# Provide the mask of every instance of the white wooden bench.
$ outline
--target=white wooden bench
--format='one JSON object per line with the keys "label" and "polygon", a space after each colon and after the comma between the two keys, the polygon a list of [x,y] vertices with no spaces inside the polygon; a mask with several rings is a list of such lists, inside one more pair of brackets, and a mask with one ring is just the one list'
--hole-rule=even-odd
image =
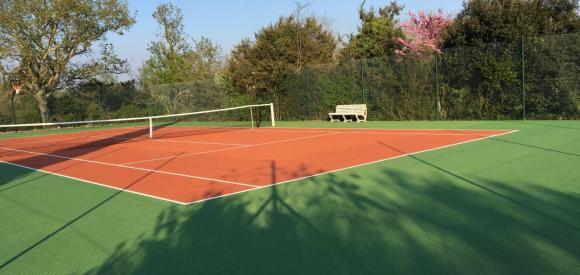
{"label": "white wooden bench", "polygon": [[337,105],[335,113],[329,113],[329,117],[331,122],[342,121],[346,122],[351,121],[361,122],[362,121],[366,122],[367,118],[367,108],[366,104],[352,104],[350,105]]}

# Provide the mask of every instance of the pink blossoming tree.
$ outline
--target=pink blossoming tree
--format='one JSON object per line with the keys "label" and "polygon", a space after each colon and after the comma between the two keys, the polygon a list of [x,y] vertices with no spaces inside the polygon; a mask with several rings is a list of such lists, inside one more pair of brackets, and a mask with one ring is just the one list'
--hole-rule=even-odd
{"label": "pink blossoming tree", "polygon": [[404,48],[395,50],[395,53],[399,56],[410,56],[422,59],[429,58],[431,53],[441,53],[441,50],[438,45],[446,28],[451,24],[452,20],[450,15],[444,15],[441,9],[436,14],[421,12],[417,13],[409,12],[410,19],[400,25],[405,33],[405,38],[397,38],[396,41]]}

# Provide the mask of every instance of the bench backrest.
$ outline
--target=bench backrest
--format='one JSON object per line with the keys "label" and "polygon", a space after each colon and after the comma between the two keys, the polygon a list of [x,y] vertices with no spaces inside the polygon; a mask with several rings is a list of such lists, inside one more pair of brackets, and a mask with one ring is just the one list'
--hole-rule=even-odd
{"label": "bench backrest", "polygon": [[367,112],[367,108],[366,104],[353,104],[349,105],[337,105],[336,108],[336,113],[338,113],[362,115],[366,116]]}

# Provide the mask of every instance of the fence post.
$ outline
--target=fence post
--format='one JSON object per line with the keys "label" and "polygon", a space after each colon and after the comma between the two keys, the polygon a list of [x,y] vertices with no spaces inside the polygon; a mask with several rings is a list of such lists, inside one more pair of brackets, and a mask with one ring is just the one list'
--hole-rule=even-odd
{"label": "fence post", "polygon": [[309,74],[307,69],[306,69],[302,72],[304,72],[306,80],[306,84],[307,102],[307,112],[308,120],[312,119],[311,118],[311,99],[309,83]]}
{"label": "fence post", "polygon": [[521,53],[521,82],[522,102],[522,114],[523,120],[526,120],[526,101],[525,80],[525,59],[524,40],[524,36],[522,35],[520,43]]}
{"label": "fence post", "polygon": [[364,81],[364,70],[363,61],[365,61],[365,59],[360,59],[360,63],[361,79],[361,103],[365,103],[365,98]]}
{"label": "fence post", "polygon": [[436,102],[436,120],[439,120],[440,106],[440,99],[439,92],[440,94],[439,87],[439,73],[438,66],[439,60],[438,55],[439,54],[435,53],[435,82]]}

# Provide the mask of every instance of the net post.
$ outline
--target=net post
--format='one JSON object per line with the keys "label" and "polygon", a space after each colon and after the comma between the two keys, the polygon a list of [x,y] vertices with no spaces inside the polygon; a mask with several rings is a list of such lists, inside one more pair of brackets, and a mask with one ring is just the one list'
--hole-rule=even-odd
{"label": "net post", "polygon": [[270,105],[271,123],[271,126],[274,127],[275,127],[275,119],[274,108],[274,104],[272,103],[268,104]]}
{"label": "net post", "polygon": [[149,139],[152,139],[153,137],[153,118],[151,117],[149,117]]}
{"label": "net post", "polygon": [[251,128],[255,128],[254,125],[253,110],[252,106],[250,106],[250,110],[251,122]]}

